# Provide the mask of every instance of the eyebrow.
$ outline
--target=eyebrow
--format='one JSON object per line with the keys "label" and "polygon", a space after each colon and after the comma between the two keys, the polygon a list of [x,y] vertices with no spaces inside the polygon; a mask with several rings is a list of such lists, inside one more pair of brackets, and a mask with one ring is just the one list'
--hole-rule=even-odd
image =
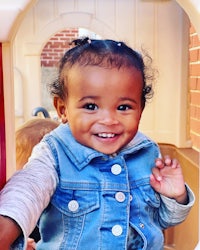
{"label": "eyebrow", "polygon": [[120,97],[120,100],[123,101],[128,101],[132,102],[137,103],[136,100],[128,97]]}
{"label": "eyebrow", "polygon": [[[88,99],[94,99],[95,100],[101,98],[98,96],[85,96],[83,97],[78,101],[81,102]],[[129,101],[137,104],[136,100],[128,97],[120,97],[119,100],[122,101]]]}
{"label": "eyebrow", "polygon": [[82,97],[79,101],[80,102],[84,101],[86,99],[99,99],[99,97],[97,96],[86,96]]}

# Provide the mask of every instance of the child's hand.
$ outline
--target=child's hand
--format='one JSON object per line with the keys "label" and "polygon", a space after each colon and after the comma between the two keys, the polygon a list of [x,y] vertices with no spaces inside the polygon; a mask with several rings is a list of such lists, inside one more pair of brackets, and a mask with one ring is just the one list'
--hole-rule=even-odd
{"label": "child's hand", "polygon": [[29,238],[28,237],[28,242],[26,250],[35,250],[36,248],[36,244],[34,240],[35,239]]}
{"label": "child's hand", "polygon": [[152,170],[152,174],[150,176],[150,183],[153,188],[158,192],[166,197],[175,199],[178,203],[185,204],[187,204],[188,200],[187,193],[185,186],[184,180],[181,167],[178,161],[175,159],[172,160],[169,156],[165,156],[164,159],[156,159],[155,166]]}

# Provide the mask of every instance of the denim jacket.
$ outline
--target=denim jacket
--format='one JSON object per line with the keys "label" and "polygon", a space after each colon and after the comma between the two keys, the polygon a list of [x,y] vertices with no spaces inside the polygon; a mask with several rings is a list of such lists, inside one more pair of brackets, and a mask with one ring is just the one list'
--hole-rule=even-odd
{"label": "denim jacket", "polygon": [[48,144],[53,154],[59,179],[57,187],[48,206],[43,213],[40,219],[39,224],[42,236],[42,240],[37,244],[37,249],[42,250],[52,249],[53,250],[120,250],[127,249],[129,227],[134,228],[142,238],[144,243],[143,249],[154,250],[158,250],[163,249],[163,236],[162,229],[175,225],[184,220],[188,211],[181,217],[178,212],[184,205],[177,204],[174,200],[163,197],[154,191],[149,182],[149,178],[152,168],[155,164],[155,158],[159,157],[160,153],[158,146],[152,141],[142,134],[138,132],[134,139],[116,155],[106,155],[84,146],[78,143],[72,135],[68,125],[61,125],[44,138],[44,142]]}

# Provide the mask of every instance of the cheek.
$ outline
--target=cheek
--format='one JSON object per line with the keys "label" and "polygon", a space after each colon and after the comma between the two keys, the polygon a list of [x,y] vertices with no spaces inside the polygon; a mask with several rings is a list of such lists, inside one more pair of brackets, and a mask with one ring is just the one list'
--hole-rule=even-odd
{"label": "cheek", "polygon": [[140,121],[141,116],[141,112],[133,116],[130,120],[126,122],[126,126],[130,132],[132,130],[133,132],[138,129],[138,128]]}
{"label": "cheek", "polygon": [[79,114],[75,114],[75,113],[71,115],[69,120],[69,124],[72,130],[76,133],[84,133],[87,129],[89,125],[87,124],[89,124],[89,120],[87,119],[83,116]]}

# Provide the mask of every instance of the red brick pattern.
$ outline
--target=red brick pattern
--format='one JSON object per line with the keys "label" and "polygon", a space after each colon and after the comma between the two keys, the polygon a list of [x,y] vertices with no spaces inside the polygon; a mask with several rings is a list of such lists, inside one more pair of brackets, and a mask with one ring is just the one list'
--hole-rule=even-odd
{"label": "red brick pattern", "polygon": [[189,55],[189,96],[190,104],[189,102],[190,108],[190,134],[193,146],[193,148],[200,152],[200,40],[193,26],[191,24],[190,30],[190,34]]}
{"label": "red brick pattern", "polygon": [[70,48],[69,44],[72,40],[77,38],[78,36],[78,29],[72,28],[73,29],[69,29],[58,32],[58,33],[51,37],[44,47],[41,56],[41,66],[44,67],[55,67],[57,66],[60,59],[62,57],[66,50]]}

